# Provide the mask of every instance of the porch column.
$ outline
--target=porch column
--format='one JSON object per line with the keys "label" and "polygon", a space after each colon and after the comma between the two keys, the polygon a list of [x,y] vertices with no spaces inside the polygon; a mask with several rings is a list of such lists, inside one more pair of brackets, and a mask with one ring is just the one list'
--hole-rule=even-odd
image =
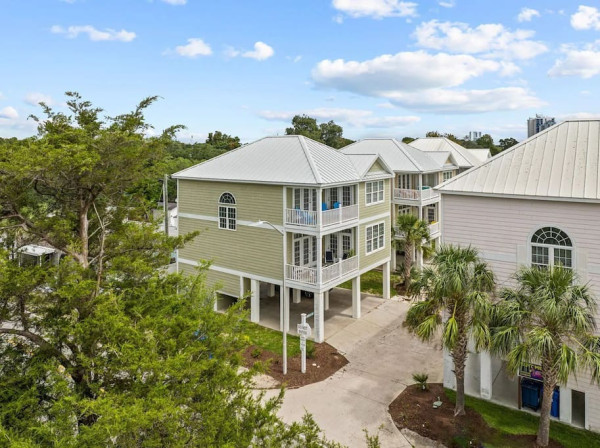
{"label": "porch column", "polygon": [[213,303],[213,309],[215,312],[218,311],[218,302],[219,294],[215,292],[214,294]]}
{"label": "porch column", "polygon": [[560,421],[567,423],[572,423],[572,390],[564,386],[560,386],[559,415]]}
{"label": "porch column", "polygon": [[280,317],[280,326],[279,324],[280,331],[283,331],[285,321],[285,317],[284,315],[285,311],[284,300],[286,299],[284,291],[284,290],[288,289],[281,286],[279,291],[279,295]]}
{"label": "porch column", "polygon": [[324,294],[324,310],[329,310],[329,291],[325,291]]}
{"label": "porch column", "polygon": [[284,290],[284,324],[287,332],[291,331],[290,330],[290,289],[286,287],[287,288],[283,288]]}
{"label": "porch column", "polygon": [[315,292],[314,295],[314,342],[320,343],[324,341],[324,306],[323,293],[319,293]]}
{"label": "porch column", "polygon": [[251,279],[251,322],[259,323],[260,319],[260,281]]}
{"label": "porch column", "polygon": [[396,251],[396,247],[394,242],[392,242],[391,245],[391,269],[392,271],[396,271],[397,269],[397,262]]}
{"label": "porch column", "polygon": [[383,264],[383,299],[390,299],[390,262],[387,262]]}
{"label": "porch column", "polygon": [[301,303],[301,290],[297,289],[293,289],[293,303],[297,304]]}
{"label": "porch column", "polygon": [[361,318],[361,288],[360,275],[359,275],[352,279],[352,317],[356,319]]}
{"label": "porch column", "polygon": [[268,297],[274,297],[275,295],[275,284],[269,284],[268,295]]}
{"label": "porch column", "polygon": [[491,401],[492,395],[493,380],[492,367],[492,359],[489,351],[483,351],[479,353],[480,365],[480,397]]}

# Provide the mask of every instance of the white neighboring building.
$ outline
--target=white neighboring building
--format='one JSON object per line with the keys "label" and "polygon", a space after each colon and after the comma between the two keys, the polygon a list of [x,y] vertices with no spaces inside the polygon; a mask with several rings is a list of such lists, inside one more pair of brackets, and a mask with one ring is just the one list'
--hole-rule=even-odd
{"label": "white neighboring building", "polygon": [[458,164],[460,173],[480,164],[491,157],[490,150],[486,148],[468,149],[445,137],[427,137],[417,139],[409,143],[409,145],[422,151],[429,152],[440,152],[438,151],[450,152]]}
{"label": "white neighboring building", "polygon": [[[576,270],[582,282],[589,282],[593,294],[600,300],[600,146],[600,120],[575,120],[564,122],[545,130],[499,154],[485,163],[446,182],[438,188],[442,197],[442,243],[476,247],[495,273],[499,287],[511,285],[513,275],[520,265],[550,265],[560,263]],[[467,364],[466,375],[466,393],[521,408],[525,396],[537,387],[536,378],[531,379],[531,366],[524,366],[522,374],[515,378],[510,378],[504,370],[505,362],[491,357],[487,353],[477,354],[471,353]],[[580,372],[577,379],[572,377],[567,384],[560,386],[558,404],[555,414],[562,421],[595,431],[600,431],[600,387],[591,384],[589,372]],[[444,384],[449,387],[455,387],[451,359],[447,356],[445,360]]]}

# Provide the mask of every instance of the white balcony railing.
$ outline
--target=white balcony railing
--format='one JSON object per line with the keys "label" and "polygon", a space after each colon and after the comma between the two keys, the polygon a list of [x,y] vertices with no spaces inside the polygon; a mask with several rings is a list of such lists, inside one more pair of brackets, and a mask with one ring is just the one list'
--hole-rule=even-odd
{"label": "white balcony railing", "polygon": [[310,211],[295,209],[286,209],[286,224],[296,225],[303,226],[317,226],[318,220],[318,215],[316,211]]}
{"label": "white balcony railing", "polygon": [[[334,225],[353,220],[358,218],[358,204],[327,210],[321,212],[321,222],[323,227]],[[286,224],[307,227],[318,227],[319,212],[315,211],[308,211],[296,209],[286,209]]]}
{"label": "white balcony railing", "polygon": [[[441,227],[439,222],[433,222],[429,224],[429,230],[430,236],[434,235],[440,232],[441,231]],[[404,233],[399,230],[398,228],[394,228],[394,233],[396,238],[402,238],[404,237]]]}
{"label": "white balcony railing", "polygon": [[439,197],[439,192],[431,188],[427,188],[420,190],[406,189],[394,188],[394,199],[400,200],[423,201]]}
{"label": "white balcony railing", "polygon": [[317,281],[317,269],[311,267],[290,265],[288,264],[286,267],[286,279],[312,285],[316,285]]}
{"label": "white balcony railing", "polygon": [[430,235],[433,235],[439,233],[441,229],[440,224],[439,222],[434,222],[429,224],[429,229]]}
{"label": "white balcony railing", "polygon": [[358,217],[358,205],[349,205],[351,206],[340,207],[328,210],[322,212],[322,225],[327,226],[336,224],[359,218]]}
{"label": "white balcony railing", "polygon": [[[341,260],[337,262],[322,268],[321,273],[321,284],[325,284],[340,278],[355,271],[358,271],[358,257],[354,256],[345,260]],[[310,267],[287,265],[286,268],[286,279],[289,280],[312,285],[317,285],[317,269]]]}

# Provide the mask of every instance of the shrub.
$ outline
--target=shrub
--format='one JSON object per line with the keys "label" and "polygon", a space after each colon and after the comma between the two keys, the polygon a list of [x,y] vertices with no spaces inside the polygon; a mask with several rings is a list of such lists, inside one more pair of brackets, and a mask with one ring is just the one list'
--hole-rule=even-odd
{"label": "shrub", "polygon": [[262,354],[262,349],[257,347],[258,348],[254,348],[251,352],[251,356],[256,359],[260,357]]}
{"label": "shrub", "polygon": [[428,374],[424,373],[416,373],[412,375],[412,377],[416,384],[420,385],[421,386],[421,390],[425,391],[428,390],[427,382],[428,378]]}

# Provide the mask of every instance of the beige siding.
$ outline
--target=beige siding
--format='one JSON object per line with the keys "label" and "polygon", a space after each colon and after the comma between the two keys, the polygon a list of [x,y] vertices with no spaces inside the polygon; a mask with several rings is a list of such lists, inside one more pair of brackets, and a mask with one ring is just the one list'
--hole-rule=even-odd
{"label": "beige siding", "polygon": [[[510,285],[512,276],[519,264],[528,263],[530,258],[528,244],[533,233],[541,227],[548,226],[558,227],[567,233],[573,242],[575,268],[583,279],[589,281],[593,293],[600,301],[600,228],[597,224],[600,213],[600,204],[495,198],[442,194],[442,235],[445,244],[471,245],[479,249],[496,274],[499,285]],[[586,393],[588,404],[587,415],[590,430],[600,431],[600,389],[592,384],[589,373],[581,371],[578,375],[578,382],[573,378],[568,382],[569,387]]]}
{"label": "beige siding", "polygon": [[387,173],[387,170],[383,167],[379,161],[378,159],[371,167],[368,172],[373,174],[380,173]]}
{"label": "beige siding", "polygon": [[235,196],[238,220],[249,221],[266,220],[274,224],[282,225],[283,215],[283,186],[219,182],[211,182],[187,180],[179,180],[179,195],[178,199],[179,213],[187,213],[208,216],[217,216],[218,202],[222,193],[229,192]]}
{"label": "beige siding", "polygon": [[361,220],[365,218],[372,217],[385,213],[390,213],[390,199],[391,201],[390,192],[390,179],[384,179],[384,200],[382,203],[366,206],[365,187],[365,182],[359,184],[358,193],[359,215]]}
{"label": "beige siding", "polygon": [[[360,232],[359,239],[360,269],[364,269],[368,267],[379,263],[383,263],[390,257],[391,249],[391,225],[389,215],[385,218],[380,220],[375,220],[371,222],[359,225]],[[368,254],[366,252],[366,228],[380,222],[384,222],[385,231],[384,248],[375,252]]]}
{"label": "beige siding", "polygon": [[236,231],[219,229],[216,221],[209,221],[179,217],[179,231],[181,236],[191,231],[200,230],[201,234],[184,248],[179,251],[179,258],[195,261],[202,260],[209,260],[216,266],[265,277],[281,280],[283,275],[282,260],[282,237],[275,229],[252,227],[239,225]]}

